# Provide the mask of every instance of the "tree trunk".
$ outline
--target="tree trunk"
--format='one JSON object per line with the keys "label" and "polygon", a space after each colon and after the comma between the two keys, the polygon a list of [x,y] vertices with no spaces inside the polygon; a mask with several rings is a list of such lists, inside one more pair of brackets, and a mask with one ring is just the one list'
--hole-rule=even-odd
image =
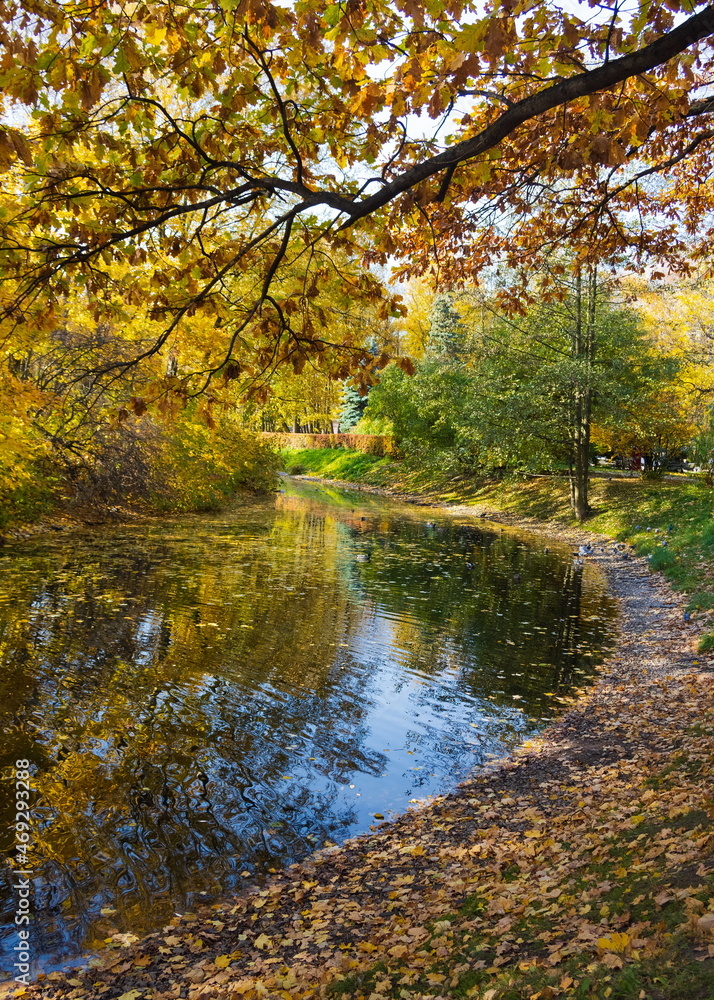
{"label": "tree trunk", "polygon": [[576,314],[571,345],[573,358],[581,362],[581,378],[574,389],[571,423],[570,492],[571,506],[579,522],[584,521],[591,512],[588,495],[589,483],[589,463],[592,404],[592,390],[590,380],[590,370],[594,359],[597,281],[596,269],[592,268],[588,273],[587,286],[584,291],[581,271],[578,266],[575,284],[575,306]]}

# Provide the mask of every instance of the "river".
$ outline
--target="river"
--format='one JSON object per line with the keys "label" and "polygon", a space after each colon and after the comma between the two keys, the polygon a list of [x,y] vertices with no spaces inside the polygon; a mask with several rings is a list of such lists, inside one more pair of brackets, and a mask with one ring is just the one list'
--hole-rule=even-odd
{"label": "river", "polygon": [[[32,949],[38,968],[48,972],[120,933],[140,934],[328,843],[336,843],[454,784],[474,768],[541,727],[557,712],[569,690],[586,682],[611,641],[615,606],[596,568],[576,566],[569,548],[485,521],[288,478],[278,495],[239,502],[228,512],[106,527],[10,545],[0,551],[0,721],[2,725],[2,851],[13,857],[13,763],[28,758],[34,778],[32,846]],[[12,967],[15,901],[12,868],[2,867],[3,970]]]}

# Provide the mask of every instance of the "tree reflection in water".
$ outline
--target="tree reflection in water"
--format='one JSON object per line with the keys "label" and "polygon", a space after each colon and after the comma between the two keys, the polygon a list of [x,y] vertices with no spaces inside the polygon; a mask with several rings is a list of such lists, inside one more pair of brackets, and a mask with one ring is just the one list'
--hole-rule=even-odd
{"label": "tree reflection in water", "polygon": [[[490,753],[543,724],[571,684],[588,676],[612,629],[613,606],[596,571],[575,570],[568,551],[510,531],[502,534],[438,511],[435,529],[424,524],[435,512],[302,483],[273,498],[243,503],[226,515],[191,517],[15,546],[5,551],[0,592],[1,722],[3,729],[3,849],[11,853],[11,769],[15,758],[28,757],[37,775],[33,943],[47,970],[118,931],[146,932],[200,901],[236,889],[245,877],[287,864],[321,844],[367,829],[375,812],[385,813],[452,784]],[[12,877],[9,865],[3,871],[7,948],[14,943]]]}

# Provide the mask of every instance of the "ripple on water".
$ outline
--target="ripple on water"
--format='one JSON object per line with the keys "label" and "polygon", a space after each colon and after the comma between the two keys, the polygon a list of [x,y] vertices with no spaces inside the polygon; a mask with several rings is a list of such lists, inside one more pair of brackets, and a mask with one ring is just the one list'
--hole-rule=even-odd
{"label": "ripple on water", "polygon": [[[4,573],[0,585],[0,721],[5,739],[7,789],[13,759],[31,758],[38,796],[34,812],[34,949],[45,972],[117,932],[144,933],[165,922],[171,913],[241,886],[246,871],[258,875],[368,827],[374,818],[450,786],[493,753],[543,724],[573,682],[586,680],[611,634],[614,607],[596,572],[574,570],[568,547],[545,549],[534,539],[356,493],[300,484],[273,498],[241,504],[228,514],[112,529],[15,546],[2,557]],[[0,871],[5,901],[4,968],[11,968],[13,902],[11,870]],[[9,857],[10,800],[6,798],[3,849]]]}

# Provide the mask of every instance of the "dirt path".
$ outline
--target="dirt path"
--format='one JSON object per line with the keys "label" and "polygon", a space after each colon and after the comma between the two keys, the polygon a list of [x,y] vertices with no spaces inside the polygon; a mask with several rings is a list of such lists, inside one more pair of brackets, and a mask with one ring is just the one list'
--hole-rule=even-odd
{"label": "dirt path", "polygon": [[[609,775],[613,788],[661,769],[677,750],[679,738],[714,698],[714,656],[694,653],[697,625],[683,621],[684,599],[674,594],[660,577],[650,574],[645,561],[585,532],[558,529],[556,537],[574,542],[597,541],[592,560],[604,569],[620,605],[620,637],[615,651],[600,668],[597,683],[575,699],[565,714],[510,758],[482,769],[452,792],[380,826],[377,831],[323,851],[275,876],[267,886],[180,919],[142,941],[129,943],[121,939],[87,970],[53,975],[27,988],[8,985],[0,994],[50,999],[100,997],[126,1000],[184,998],[303,998],[328,995],[328,985],[346,974],[359,977],[381,957],[388,967],[418,968],[441,948],[454,953],[454,916],[475,890],[502,902],[464,927],[489,918],[495,927],[510,919],[506,897],[529,884],[505,880],[510,859],[534,858],[532,878],[542,878],[542,871],[567,873],[567,862],[550,859],[549,848],[533,852],[542,832],[575,824],[585,838],[593,817],[608,801],[602,775]],[[510,943],[508,934],[490,972],[523,958],[525,945]],[[448,998],[452,995],[436,974],[432,992],[409,994],[409,973],[404,972],[404,996]],[[568,952],[555,927],[555,941],[546,944],[552,965]],[[342,995],[379,999],[387,993],[354,987]],[[443,918],[443,945],[434,944],[433,920]],[[534,524],[520,520],[518,525],[533,530]],[[457,512],[475,514],[472,507]]]}

